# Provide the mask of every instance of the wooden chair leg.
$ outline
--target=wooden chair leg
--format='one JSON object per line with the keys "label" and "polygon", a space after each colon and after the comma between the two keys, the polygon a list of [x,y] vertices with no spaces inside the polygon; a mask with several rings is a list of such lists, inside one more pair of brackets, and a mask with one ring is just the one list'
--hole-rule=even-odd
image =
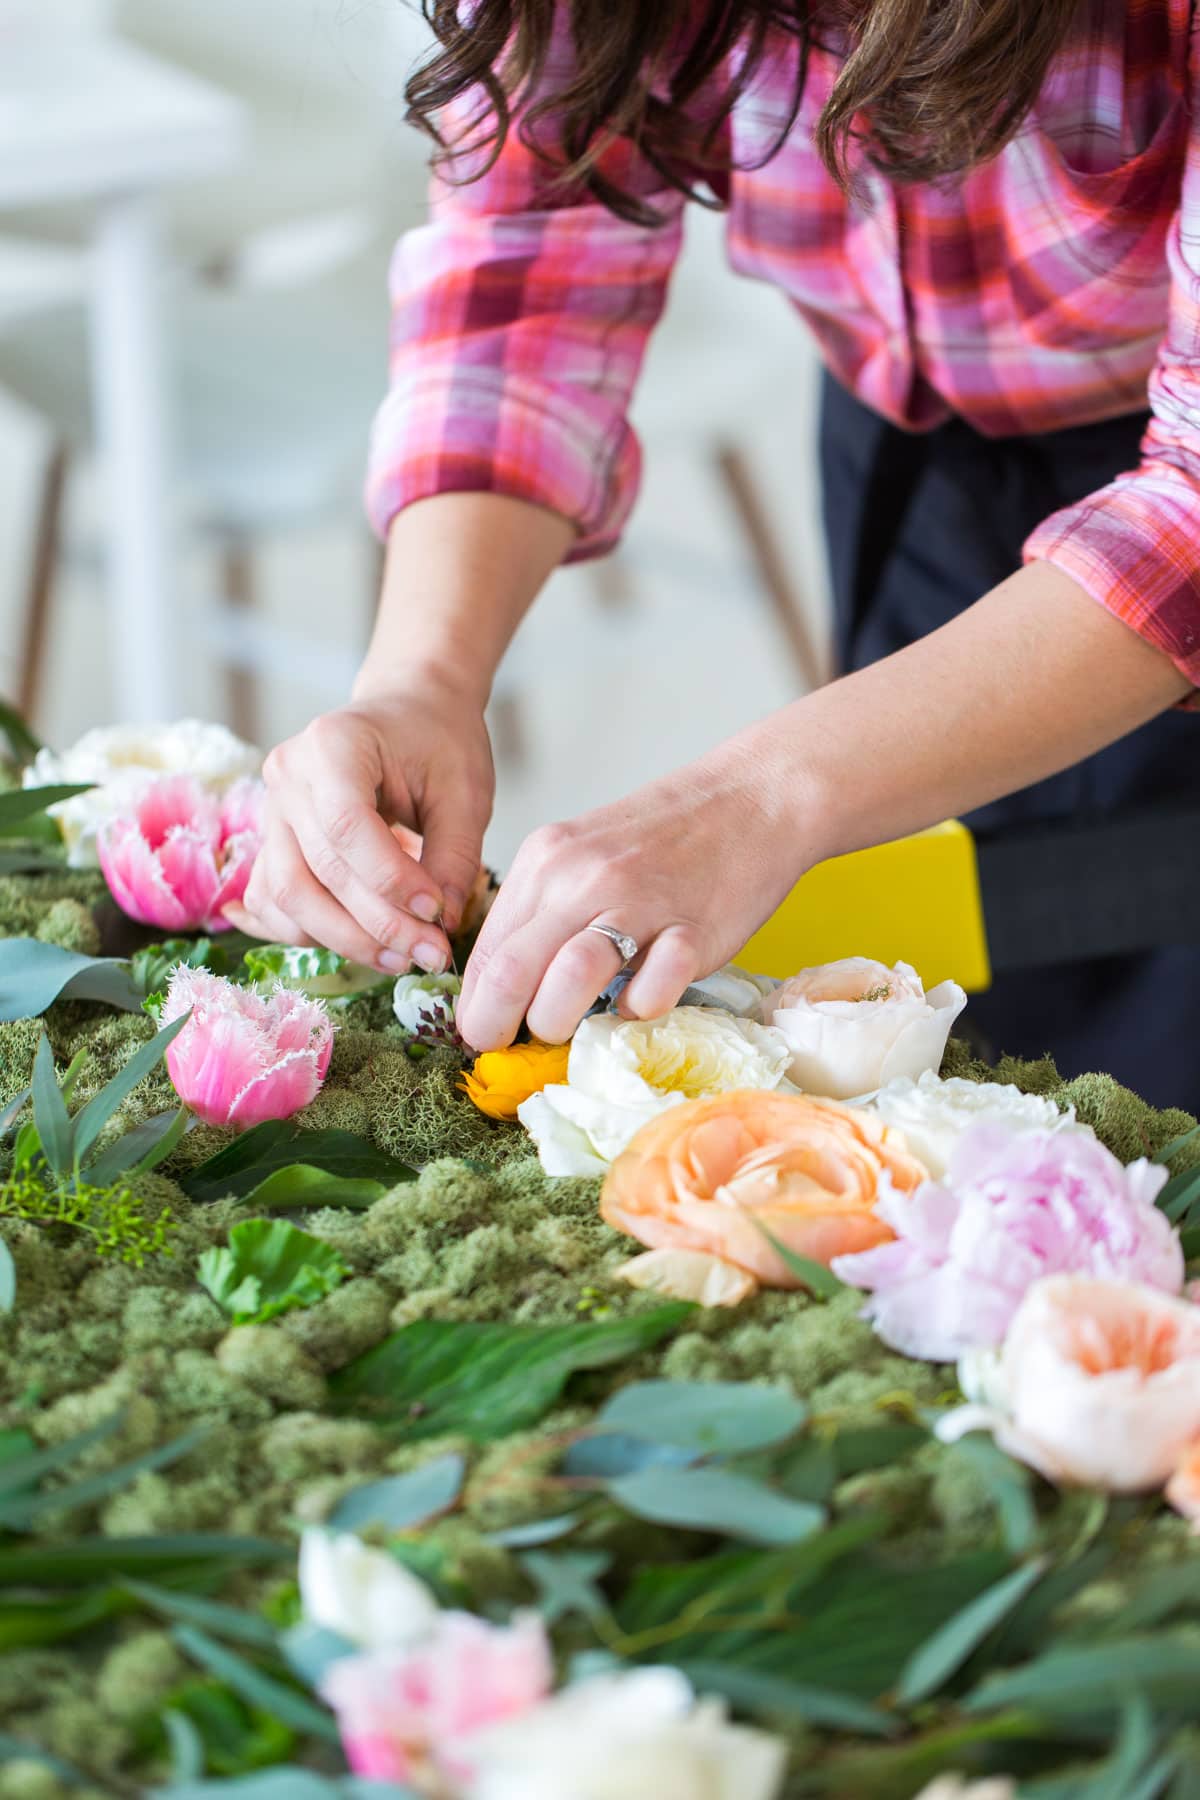
{"label": "wooden chair leg", "polygon": [[[255,601],[255,574],[252,545],[243,535],[234,534],[224,538],[219,551],[221,570],[221,593],[231,611],[252,612]],[[230,661],[225,671],[226,715],[231,729],[247,742],[256,743],[259,725],[259,698],[256,674],[241,662]]]}
{"label": "wooden chair leg", "polygon": [[719,476],[737,515],[763,589],[788,646],[803,691],[812,691],[826,680],[825,657],[814,640],[810,626],[811,611],[794,582],[767,515],[767,511],[745,455],[737,446],[725,443],[718,446],[715,459]]}
{"label": "wooden chair leg", "polygon": [[56,443],[43,472],[17,678],[17,704],[24,719],[33,720],[41,698],[49,636],[50,617],[59,562],[64,497],[70,456],[64,443]]}

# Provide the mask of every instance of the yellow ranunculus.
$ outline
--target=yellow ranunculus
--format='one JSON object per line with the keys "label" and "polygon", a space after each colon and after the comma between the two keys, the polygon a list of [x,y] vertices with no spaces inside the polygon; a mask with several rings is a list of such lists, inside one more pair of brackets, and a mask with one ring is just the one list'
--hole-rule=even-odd
{"label": "yellow ranunculus", "polygon": [[480,1054],[460,1085],[478,1109],[495,1119],[516,1121],[518,1105],[548,1085],[566,1081],[569,1046],[530,1042]]}

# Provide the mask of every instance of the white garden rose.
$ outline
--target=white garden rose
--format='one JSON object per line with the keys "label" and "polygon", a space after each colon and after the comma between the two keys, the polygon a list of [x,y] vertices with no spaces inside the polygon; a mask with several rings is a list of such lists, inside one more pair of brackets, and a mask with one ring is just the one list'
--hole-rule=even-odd
{"label": "white garden rose", "polygon": [[1078,1121],[1073,1106],[1062,1110],[1046,1097],[1023,1093],[1015,1085],[942,1078],[928,1069],[915,1080],[904,1076],[883,1086],[871,1104],[887,1124],[901,1131],[913,1155],[926,1166],[936,1180],[945,1174],[954,1144],[966,1129],[981,1122],[1001,1125],[1013,1131],[1073,1131],[1095,1137],[1091,1127]]}
{"label": "white garden rose", "polygon": [[916,971],[903,962],[890,967],[868,958],[849,958],[801,971],[763,999],[759,1016],[783,1033],[791,1051],[790,1078],[799,1089],[815,1096],[842,1099],[860,1099],[903,1075],[915,1079],[926,1071],[939,1069],[953,1022],[966,1005],[966,995],[954,981],[943,982],[927,994]]}
{"label": "white garden rose", "polygon": [[439,1606],[430,1589],[392,1556],[367,1546],[355,1535],[311,1527],[302,1533],[299,1556],[299,1585],[305,1621],[327,1629],[364,1650],[398,1649],[417,1643],[428,1635],[439,1618]]}
{"label": "white garden rose", "polygon": [[422,1026],[454,1027],[456,1001],[461,992],[461,978],[454,973],[440,974],[411,974],[398,977],[393,992],[393,1010],[400,1025],[407,1031],[415,1034]]}
{"label": "white garden rose", "polygon": [[23,775],[25,787],[80,783],[96,783],[90,791],[51,808],[66,842],[71,867],[98,867],[97,830],[111,817],[127,810],[148,779],[177,774],[189,774],[215,793],[221,793],[239,779],[259,773],[262,753],[220,725],[188,719],[169,723],[103,727],[87,732],[72,748],[60,753],[43,748]]}
{"label": "white garden rose", "polygon": [[721,1008],[739,1016],[758,1018],[763,1000],[771,995],[781,984],[773,977],[752,974],[731,962],[707,977],[690,985],[684,997],[684,1003]]}
{"label": "white garden rose", "polygon": [[648,1120],[687,1101],[737,1089],[792,1089],[787,1079],[788,1047],[780,1032],[718,1010],[682,1006],[652,1021],[626,1021],[608,1013],[583,1020],[571,1044],[566,1084],[551,1084],[522,1103],[517,1114],[535,1141],[544,1171],[558,1176],[602,1174]]}
{"label": "white garden rose", "polygon": [[948,1774],[939,1777],[922,1789],[916,1800],[1016,1800],[1017,1792],[1016,1784],[1011,1778],[1003,1776],[972,1780],[956,1774]]}
{"label": "white garden rose", "polygon": [[594,1677],[566,1688],[537,1707],[469,1737],[454,1752],[455,1773],[463,1767],[463,1800],[776,1800],[785,1774],[786,1746],[764,1732],[729,1724],[723,1704],[696,1700],[690,1684],[679,1672],[666,1668],[649,1668]]}

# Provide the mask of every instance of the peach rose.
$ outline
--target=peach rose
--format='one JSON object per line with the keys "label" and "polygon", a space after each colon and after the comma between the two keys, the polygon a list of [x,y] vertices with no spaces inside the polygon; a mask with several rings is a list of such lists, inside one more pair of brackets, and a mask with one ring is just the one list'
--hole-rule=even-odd
{"label": "peach rose", "polygon": [[1182,1516],[1191,1521],[1193,1531],[1200,1535],[1200,1439],[1197,1439],[1185,1452],[1166,1486],[1165,1493],[1167,1500]]}
{"label": "peach rose", "polygon": [[791,1289],[802,1285],[769,1243],[763,1229],[793,1253],[827,1266],[834,1256],[877,1246],[893,1237],[891,1230],[874,1212],[880,1175],[886,1170],[898,1190],[911,1192],[927,1174],[907,1152],[902,1137],[865,1112],[804,1096],[757,1090],[741,1090],[685,1103],[646,1124],[611,1167],[602,1191],[601,1212],[606,1222],[652,1248],[678,1248],[707,1252],[749,1271],[767,1285]]}

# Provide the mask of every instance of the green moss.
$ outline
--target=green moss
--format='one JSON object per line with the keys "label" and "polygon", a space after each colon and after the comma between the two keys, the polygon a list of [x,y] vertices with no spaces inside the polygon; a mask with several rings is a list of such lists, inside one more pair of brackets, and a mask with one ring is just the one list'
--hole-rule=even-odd
{"label": "green moss", "polygon": [[123,1722],[133,1722],[158,1707],[183,1677],[187,1666],[167,1632],[156,1630],[137,1632],[110,1652],[102,1663],[97,1676],[96,1699],[105,1712]]}
{"label": "green moss", "polygon": [[223,1338],[216,1351],[217,1363],[224,1373],[235,1378],[256,1393],[283,1406],[309,1410],[321,1408],[326,1399],[325,1382],[319,1366],[276,1325],[237,1325]]}
{"label": "green moss", "polygon": [[101,935],[92,911],[77,899],[65,897],[51,904],[38,922],[35,934],[38,939],[77,953],[90,956],[99,955],[101,947]]}

